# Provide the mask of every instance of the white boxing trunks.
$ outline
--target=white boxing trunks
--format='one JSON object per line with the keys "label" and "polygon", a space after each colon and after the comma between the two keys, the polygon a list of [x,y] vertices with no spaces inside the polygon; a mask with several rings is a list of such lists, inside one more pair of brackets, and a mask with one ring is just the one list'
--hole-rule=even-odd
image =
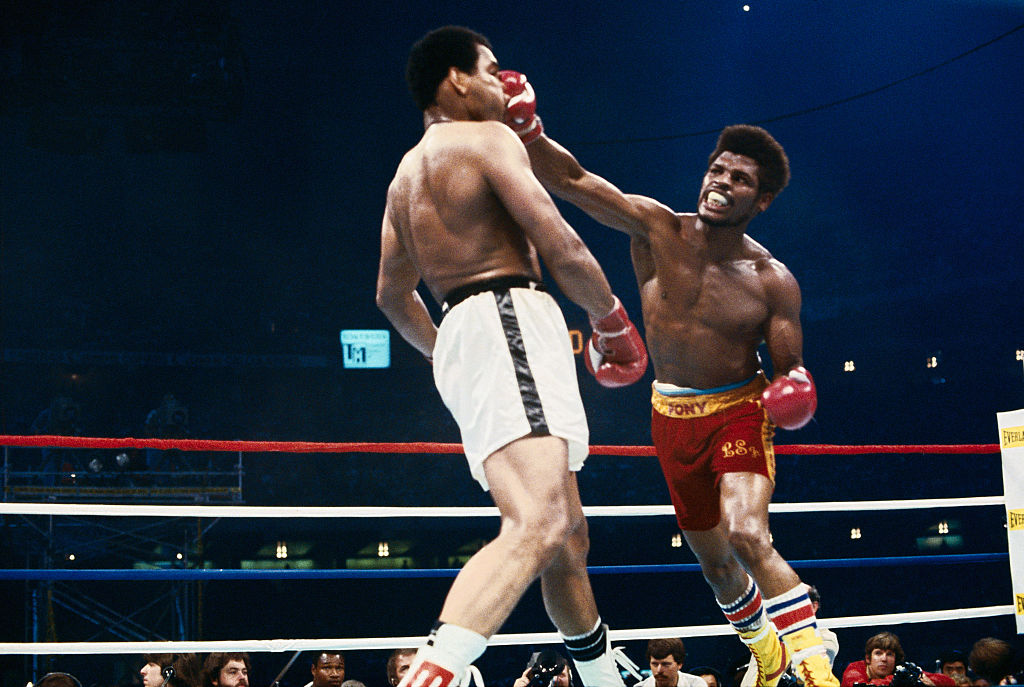
{"label": "white boxing trunks", "polygon": [[485,458],[511,442],[528,435],[561,437],[568,442],[569,470],[579,471],[588,453],[589,432],[579,389],[572,346],[563,314],[554,299],[525,277],[502,278],[458,289],[462,294],[450,304],[448,294],[433,353],[433,373],[438,392],[459,426],[471,473],[485,491],[489,489],[483,466]]}

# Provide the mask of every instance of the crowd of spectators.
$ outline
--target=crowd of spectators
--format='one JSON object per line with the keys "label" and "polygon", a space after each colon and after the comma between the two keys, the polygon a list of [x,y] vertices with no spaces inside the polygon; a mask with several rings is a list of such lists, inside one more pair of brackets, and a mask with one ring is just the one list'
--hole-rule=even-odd
{"label": "crowd of spectators", "polygon": [[[869,638],[864,647],[864,658],[833,669],[842,679],[843,687],[875,685],[897,687],[993,687],[1004,685],[1024,684],[1024,656],[1009,641],[991,637],[978,638],[967,652],[951,648],[932,661],[927,657],[907,655],[897,635],[890,631],[882,631]],[[303,676],[262,676],[253,684],[251,657],[245,652],[218,653],[201,657],[196,654],[147,654],[140,658],[138,673],[142,687],[236,687],[298,685]],[[686,650],[681,638],[652,639],[647,645],[645,669],[631,663],[622,673],[626,687],[741,687],[747,670],[746,661],[721,668],[702,664],[684,672]],[[401,648],[393,650],[378,671],[352,679],[346,675],[345,656],[339,651],[314,652],[308,663],[309,676],[303,687],[397,687],[412,662],[416,649]],[[560,652],[547,649],[533,654],[520,673],[509,675],[486,675],[485,684],[503,687],[584,687],[571,668],[571,664]],[[49,672],[31,687],[83,687],[77,677],[65,672]],[[790,676],[780,687],[800,687],[799,680]]]}

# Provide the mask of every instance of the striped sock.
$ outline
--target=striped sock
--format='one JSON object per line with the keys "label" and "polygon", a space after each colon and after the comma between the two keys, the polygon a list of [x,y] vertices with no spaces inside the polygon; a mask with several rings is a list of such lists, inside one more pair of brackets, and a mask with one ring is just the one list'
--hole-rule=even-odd
{"label": "striped sock", "polygon": [[598,617],[596,625],[591,631],[582,635],[572,636],[562,636],[567,650],[574,661],[591,661],[601,656],[606,651],[607,643],[607,628]]}
{"label": "striped sock", "polygon": [[767,614],[774,624],[781,638],[806,628],[817,628],[816,619],[811,602],[806,591],[806,586],[802,583],[786,592],[766,600]]}
{"label": "striped sock", "polygon": [[736,599],[728,603],[718,602],[726,618],[733,626],[737,632],[744,633],[755,631],[763,627],[767,619],[760,591],[753,579],[748,575],[749,582],[744,592]]}
{"label": "striped sock", "polygon": [[595,626],[588,632],[581,635],[571,636],[563,635],[563,640],[575,666],[584,687],[625,687],[614,658],[611,653],[607,626],[598,618]]}

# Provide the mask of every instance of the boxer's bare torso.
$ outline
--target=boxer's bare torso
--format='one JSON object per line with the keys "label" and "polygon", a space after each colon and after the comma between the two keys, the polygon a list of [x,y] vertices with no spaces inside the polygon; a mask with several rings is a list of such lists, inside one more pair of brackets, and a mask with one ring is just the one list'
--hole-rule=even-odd
{"label": "boxer's bare torso", "polygon": [[[631,254],[640,291],[649,350],[658,380],[680,386],[705,389],[723,386],[749,378],[762,367],[756,351],[772,326],[792,327],[798,320],[786,314],[800,312],[799,290],[790,272],[749,236],[727,237],[728,242],[715,235],[717,228],[705,226],[695,214],[660,213],[647,224],[647,233],[632,236]],[[783,365],[790,365],[794,351],[781,356]]]}
{"label": "boxer's bare torso", "polygon": [[440,302],[452,289],[467,283],[499,276],[518,275],[540,279],[537,251],[497,196],[487,177],[488,169],[501,162],[494,157],[502,155],[501,147],[493,144],[495,136],[508,136],[503,124],[496,122],[445,122],[429,125],[420,142],[403,157],[388,193],[389,212],[399,240],[403,243],[431,293]]}

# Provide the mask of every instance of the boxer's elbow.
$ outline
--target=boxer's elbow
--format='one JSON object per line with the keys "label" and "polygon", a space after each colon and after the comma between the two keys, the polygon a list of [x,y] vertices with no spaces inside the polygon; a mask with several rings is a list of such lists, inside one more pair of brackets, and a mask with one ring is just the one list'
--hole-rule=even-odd
{"label": "boxer's elbow", "polygon": [[401,295],[392,289],[388,288],[384,284],[379,284],[376,293],[375,300],[377,308],[391,320],[394,314],[402,309],[403,305],[403,299]]}

